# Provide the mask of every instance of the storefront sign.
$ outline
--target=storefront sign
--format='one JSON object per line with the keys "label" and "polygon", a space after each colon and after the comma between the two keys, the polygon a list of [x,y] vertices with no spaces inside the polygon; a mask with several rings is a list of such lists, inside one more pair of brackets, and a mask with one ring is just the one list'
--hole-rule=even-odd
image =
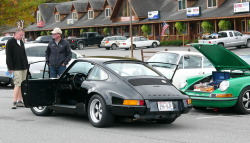
{"label": "storefront sign", "polygon": [[190,7],[192,8],[187,8],[187,14],[188,18],[190,16],[201,16],[201,12],[200,7]]}
{"label": "storefront sign", "polygon": [[38,22],[37,23],[37,27],[44,27],[44,21],[40,21]]}
{"label": "storefront sign", "polygon": [[160,19],[160,15],[159,11],[149,11],[148,14],[148,19],[152,19],[150,20],[156,19]]}
{"label": "storefront sign", "polygon": [[[130,17],[121,17],[121,21],[130,21]],[[133,17],[132,15],[132,21],[136,20],[135,19],[134,15]]]}
{"label": "storefront sign", "polygon": [[234,6],[234,13],[248,12],[250,11],[249,6],[250,8],[250,3],[249,2],[246,2],[242,3],[235,3]]}

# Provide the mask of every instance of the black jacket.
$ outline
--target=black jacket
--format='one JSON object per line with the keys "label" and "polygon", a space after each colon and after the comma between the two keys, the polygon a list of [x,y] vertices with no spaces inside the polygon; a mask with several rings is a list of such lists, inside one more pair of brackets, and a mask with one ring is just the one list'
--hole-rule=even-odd
{"label": "black jacket", "polygon": [[48,61],[50,66],[58,66],[63,65],[61,64],[67,65],[70,60],[71,60],[72,56],[71,47],[70,49],[69,44],[67,40],[61,39],[58,44],[58,46],[55,42],[55,40],[50,41],[47,48],[45,52],[46,57],[46,61]]}
{"label": "black jacket", "polygon": [[20,40],[21,47],[19,44],[18,44],[16,39],[15,38],[11,38],[13,39],[8,40],[6,44],[6,63],[9,71],[10,70],[26,70],[28,67],[28,63],[27,56],[25,50],[24,43]]}

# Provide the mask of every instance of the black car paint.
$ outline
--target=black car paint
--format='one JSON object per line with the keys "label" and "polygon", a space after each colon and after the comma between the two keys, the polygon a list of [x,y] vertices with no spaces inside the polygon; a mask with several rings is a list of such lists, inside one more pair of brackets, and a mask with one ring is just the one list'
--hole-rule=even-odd
{"label": "black car paint", "polygon": [[[191,109],[191,105],[183,105],[185,104],[184,100],[188,99],[188,96],[184,95],[180,92],[169,82],[167,84],[169,85],[150,85],[136,86],[132,85],[129,81],[132,77],[122,77],[117,74],[113,71],[107,67],[105,67],[106,61],[93,59],[78,59],[73,62],[66,70],[61,77],[63,77],[72,66],[74,66],[74,63],[81,61],[86,61],[94,63],[96,67],[97,66],[101,67],[104,71],[108,73],[109,77],[107,80],[102,81],[98,81],[86,79],[81,86],[84,91],[84,96],[82,92],[81,95],[84,105],[78,103],[72,110],[72,106],[60,106],[56,101],[59,85],[63,78],[57,79],[47,79],[40,83],[41,79],[30,80],[22,85],[22,90],[28,92],[23,94],[24,102],[26,107],[39,106],[50,106],[51,109],[66,112],[78,112],[82,113],[86,112],[88,101],[92,95],[97,94],[101,96],[105,101],[108,108],[114,115],[127,116],[132,116],[135,114],[140,114],[142,119],[148,119],[153,118],[157,119],[171,117],[173,116],[178,117],[183,113],[187,113]],[[111,99],[115,97],[121,100],[128,99],[145,100],[146,104],[143,106],[126,106],[119,104],[113,104]],[[159,112],[157,106],[156,107],[158,101],[173,101],[174,104],[176,104],[176,109],[169,114],[165,114],[169,112]],[[159,77],[160,80],[168,80],[163,77]],[[122,62],[123,60],[118,60],[118,62]],[[162,92],[166,92],[166,94],[161,94]],[[129,62],[125,59],[124,62]],[[132,62],[139,62],[137,61],[129,61]],[[32,98],[30,97],[32,94]],[[143,89],[146,88],[147,90]]]}

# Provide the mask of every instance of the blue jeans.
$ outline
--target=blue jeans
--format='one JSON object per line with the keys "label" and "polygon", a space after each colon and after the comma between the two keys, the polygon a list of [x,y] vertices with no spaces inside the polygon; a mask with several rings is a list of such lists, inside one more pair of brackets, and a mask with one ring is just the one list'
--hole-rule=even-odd
{"label": "blue jeans", "polygon": [[66,66],[59,66],[57,67],[53,66],[49,66],[50,70],[50,78],[57,78],[66,70]]}

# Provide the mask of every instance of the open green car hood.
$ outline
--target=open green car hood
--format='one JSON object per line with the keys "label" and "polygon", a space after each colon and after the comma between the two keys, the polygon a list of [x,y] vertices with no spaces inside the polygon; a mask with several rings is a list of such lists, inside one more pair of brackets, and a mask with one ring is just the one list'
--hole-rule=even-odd
{"label": "open green car hood", "polygon": [[205,44],[193,43],[195,44],[191,44],[191,45],[206,57],[213,65],[216,69],[220,71],[221,70],[250,70],[250,65],[248,64],[238,56],[225,48],[218,45],[212,44]]}

